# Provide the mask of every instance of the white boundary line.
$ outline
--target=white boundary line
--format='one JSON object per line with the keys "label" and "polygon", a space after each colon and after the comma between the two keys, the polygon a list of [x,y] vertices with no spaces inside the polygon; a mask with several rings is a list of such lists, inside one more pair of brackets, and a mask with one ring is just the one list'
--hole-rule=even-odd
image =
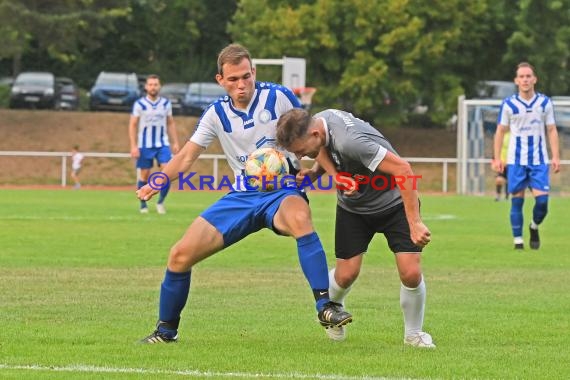
{"label": "white boundary line", "polygon": [[188,376],[211,377],[244,378],[275,378],[280,379],[284,378],[303,379],[340,380],[385,380],[406,379],[410,380],[410,378],[396,378],[361,376],[351,376],[328,374],[306,374],[291,372],[293,373],[256,373],[234,372],[222,372],[191,370],[171,370],[132,368],[103,367],[86,365],[53,366],[31,365],[18,365],[0,364],[0,370],[16,370],[35,371],[58,372],[102,373],[116,373],[139,374],[162,375],[175,375]]}

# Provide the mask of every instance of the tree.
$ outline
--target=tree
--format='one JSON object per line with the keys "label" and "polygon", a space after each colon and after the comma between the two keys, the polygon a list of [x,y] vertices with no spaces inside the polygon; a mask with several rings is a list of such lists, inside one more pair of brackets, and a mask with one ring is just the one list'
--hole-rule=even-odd
{"label": "tree", "polygon": [[570,75],[568,71],[570,64],[570,0],[524,0],[519,3],[520,10],[516,19],[516,30],[508,40],[508,51],[503,58],[503,62],[510,70],[511,78],[515,76],[514,71],[515,65],[522,61],[528,61],[536,67],[539,78],[538,87],[541,91],[551,94],[567,94],[570,89]]}
{"label": "tree", "polygon": [[488,5],[486,1],[468,2],[457,0],[430,2],[407,0],[317,0],[309,2],[294,2],[275,0],[241,0],[229,29],[234,39],[245,44],[260,58],[274,56],[302,56],[308,59],[308,77],[312,85],[319,87],[315,100],[320,104],[348,109],[360,115],[373,118],[381,112],[382,102],[387,93],[396,100],[404,118],[415,105],[421,104],[429,106],[431,120],[440,123],[452,114],[456,106],[457,96],[463,92],[464,72],[473,73],[473,58],[488,42],[488,28],[481,21],[485,20]]}
{"label": "tree", "polygon": [[113,19],[127,16],[130,10],[126,5],[126,0],[103,0],[99,1],[87,0],[74,1],[70,0],[24,0],[16,2],[8,0],[0,0],[0,30],[4,37],[3,48],[0,52],[0,59],[7,58],[12,60],[12,75],[16,76],[21,69],[21,62],[24,54],[33,50],[39,51],[42,55],[61,62],[72,62],[80,55],[82,49],[96,47],[99,39],[111,27]]}

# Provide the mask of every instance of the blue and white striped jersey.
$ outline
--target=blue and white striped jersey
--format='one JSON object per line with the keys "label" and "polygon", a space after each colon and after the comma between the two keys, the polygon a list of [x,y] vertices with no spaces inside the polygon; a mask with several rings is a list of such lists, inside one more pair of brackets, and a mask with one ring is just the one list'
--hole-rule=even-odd
{"label": "blue and white striped jersey", "polygon": [[552,102],[549,97],[537,92],[534,97],[528,102],[521,98],[516,94],[504,99],[499,113],[498,124],[510,127],[511,137],[509,143],[507,158],[507,164],[530,165],[548,164],[549,160],[546,144],[546,139],[545,126],[550,125],[555,125],[554,111]]}
{"label": "blue and white striped jersey", "polygon": [[[212,103],[205,111],[198,122],[196,130],[189,140],[203,147],[208,147],[215,137],[219,139],[229,164],[236,177],[235,190],[245,189],[243,182],[237,185],[238,178],[242,177],[245,166],[245,162],[250,154],[257,149],[263,147],[271,147],[276,148],[276,142],[275,138],[277,121],[282,114],[291,109],[302,107],[299,101],[289,88],[276,84],[265,82],[256,82],[253,96],[246,110],[239,110],[234,107],[229,96],[225,96]],[[298,170],[299,162],[293,154],[283,151]]]}
{"label": "blue and white striped jersey", "polygon": [[158,148],[169,145],[167,126],[167,117],[172,115],[172,106],[170,101],[166,98],[159,97],[155,102],[151,102],[147,97],[142,97],[134,103],[132,111],[133,116],[139,117],[138,128],[138,148]]}

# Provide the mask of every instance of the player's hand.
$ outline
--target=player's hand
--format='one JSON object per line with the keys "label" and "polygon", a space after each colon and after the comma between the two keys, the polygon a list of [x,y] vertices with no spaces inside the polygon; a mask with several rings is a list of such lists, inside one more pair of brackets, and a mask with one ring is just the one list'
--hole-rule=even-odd
{"label": "player's hand", "polygon": [[551,161],[552,168],[554,172],[554,173],[558,173],[560,170],[560,160],[558,159],[554,159],[554,157]]}
{"label": "player's hand", "polygon": [[312,184],[317,178],[317,173],[311,169],[303,168],[297,173],[296,177],[296,181],[297,185],[301,185],[302,183],[306,184],[305,180],[308,176]]}
{"label": "player's hand", "polygon": [[138,190],[136,191],[136,195],[139,200],[146,201],[150,200],[155,194],[159,193],[159,190],[155,189],[154,189],[148,184],[146,184]]}
{"label": "player's hand", "polygon": [[492,166],[492,168],[495,172],[502,173],[504,172],[504,165],[502,161],[501,160],[493,159],[491,164]]}
{"label": "player's hand", "polygon": [[425,247],[431,240],[431,233],[427,227],[424,223],[420,221],[410,226],[410,231],[412,242],[419,247]]}
{"label": "player's hand", "polygon": [[343,192],[344,195],[349,197],[357,194],[358,192],[359,186],[353,177],[338,174],[333,177],[336,187]]}
{"label": "player's hand", "polygon": [[140,154],[140,151],[138,147],[131,147],[130,154],[132,158],[139,158]]}

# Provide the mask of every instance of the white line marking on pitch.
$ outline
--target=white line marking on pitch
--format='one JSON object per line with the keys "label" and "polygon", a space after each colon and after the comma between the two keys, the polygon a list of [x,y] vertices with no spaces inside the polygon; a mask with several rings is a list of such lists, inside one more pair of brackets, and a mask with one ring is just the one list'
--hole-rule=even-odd
{"label": "white line marking on pitch", "polygon": [[457,219],[457,216],[456,215],[448,214],[436,214],[434,215],[427,215],[422,217],[423,220],[452,220]]}
{"label": "white line marking on pitch", "polygon": [[86,365],[54,366],[28,365],[18,365],[0,364],[0,369],[11,370],[41,371],[52,372],[73,372],[96,373],[122,373],[168,375],[211,377],[246,378],[282,378],[305,379],[340,380],[393,380],[402,378],[373,377],[369,376],[351,376],[328,374],[318,374],[284,373],[255,373],[233,372],[222,372],[191,370],[167,370],[155,369],[133,368],[124,368],[102,367]]}

